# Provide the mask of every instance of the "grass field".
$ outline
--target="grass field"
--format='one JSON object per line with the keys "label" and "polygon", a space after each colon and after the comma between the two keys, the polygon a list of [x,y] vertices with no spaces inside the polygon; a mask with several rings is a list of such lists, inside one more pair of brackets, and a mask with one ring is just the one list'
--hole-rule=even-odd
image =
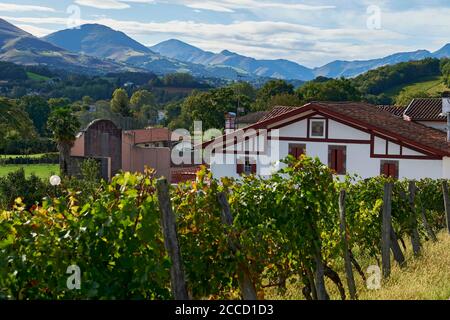
{"label": "grass field", "polygon": [[422,81],[409,85],[403,86],[399,86],[395,87],[390,90],[386,91],[386,94],[390,97],[395,98],[403,91],[408,95],[412,96],[416,93],[426,93],[432,97],[440,97],[442,93],[448,90],[447,86],[444,83],[442,77],[427,77],[420,80]]}
{"label": "grass field", "polygon": [[[22,157],[31,158],[39,158],[47,154],[43,153],[40,153],[42,154],[38,154],[22,155],[0,155],[0,159],[18,158]],[[59,154],[57,153],[48,153],[51,154]]]}
{"label": "grass field", "polygon": [[[411,253],[411,247],[406,251],[407,267],[400,269],[393,260],[391,277],[387,280],[382,282],[380,290],[368,290],[361,277],[354,271],[359,300],[450,300],[450,236],[443,232],[438,236],[439,240],[437,243],[428,242],[423,244],[422,255],[418,258],[414,258]],[[304,299],[301,291],[303,287],[301,283],[287,284],[287,291],[285,295],[280,295],[275,289],[267,289],[265,299],[283,299],[300,300]],[[327,289],[332,299],[341,299],[335,285],[326,279],[326,283]],[[348,291],[346,283],[346,278],[341,270],[337,270],[346,289],[348,298]],[[371,264],[376,264],[376,262],[360,261],[364,271]]]}
{"label": "grass field", "polygon": [[27,72],[28,78],[32,80],[39,81],[46,81],[50,79],[50,78],[37,74],[31,72]]}
{"label": "grass field", "polygon": [[53,174],[59,174],[59,166],[50,164],[38,164],[34,165],[0,165],[0,177],[4,176],[11,172],[15,171],[23,167],[27,176],[33,173],[39,177],[43,179],[47,179]]}

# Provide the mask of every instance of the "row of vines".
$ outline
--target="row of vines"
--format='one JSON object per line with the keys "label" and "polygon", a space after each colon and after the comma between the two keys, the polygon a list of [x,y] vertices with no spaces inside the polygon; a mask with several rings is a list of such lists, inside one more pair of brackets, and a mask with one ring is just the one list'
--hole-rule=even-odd
{"label": "row of vines", "polygon": [[[364,256],[371,257],[381,262],[382,250],[383,200],[386,182],[393,185],[392,200],[392,229],[399,244],[409,241],[412,230],[417,230],[420,241],[434,240],[433,235],[446,226],[442,181],[424,180],[415,182],[416,192],[413,201],[417,219],[411,220],[412,207],[408,181],[395,181],[382,177],[365,180],[349,178],[341,183],[333,178],[332,172],[317,159],[303,157],[298,160],[287,158],[288,166],[267,180],[248,175],[241,180],[225,179],[221,181],[214,180],[206,169],[199,172],[196,181],[171,187],[169,201],[176,220],[176,241],[180,251],[181,270],[188,299],[226,299],[263,298],[266,287],[277,287],[282,294],[289,282],[302,282],[302,293],[306,299],[328,299],[324,277],[330,278],[339,288],[342,298],[349,297],[348,291],[337,271],[343,269],[343,257],[348,256],[355,273],[365,276],[357,259]],[[103,184],[89,199],[81,202],[83,190],[63,190],[60,198],[47,198],[37,205],[23,203],[21,199],[17,199],[14,208],[0,214],[0,299],[177,299],[174,286],[174,268],[162,223],[161,194],[154,173],[149,170],[144,174],[124,173]],[[74,290],[67,287],[68,267],[74,265],[81,269],[81,287]],[[345,230],[343,238],[341,214],[343,210],[341,190],[345,190]],[[353,299],[356,293],[349,292]]]}

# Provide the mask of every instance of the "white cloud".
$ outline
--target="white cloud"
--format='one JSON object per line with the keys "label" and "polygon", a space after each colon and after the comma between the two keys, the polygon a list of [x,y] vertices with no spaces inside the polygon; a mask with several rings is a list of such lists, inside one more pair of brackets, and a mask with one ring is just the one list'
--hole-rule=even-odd
{"label": "white cloud", "polygon": [[0,3],[0,12],[31,12],[35,11],[42,12],[55,12],[55,9],[48,7],[29,5],[23,5],[8,3]]}
{"label": "white cloud", "polygon": [[273,9],[298,10],[306,10],[304,11],[317,10],[332,9],[337,6],[331,5],[311,5],[291,3],[268,1],[262,0],[258,1],[254,0],[230,0],[214,1],[188,0],[179,0],[175,2],[190,8],[221,12],[234,12],[235,10],[242,9],[252,10],[259,9]]}
{"label": "white cloud", "polygon": [[[149,45],[171,38],[177,38],[207,50],[218,52],[227,49],[245,55],[263,59],[277,59],[282,58],[292,60],[308,66],[317,66],[338,59],[343,60],[368,59],[377,58],[401,51],[413,51],[419,49],[436,50],[449,41],[448,32],[450,25],[450,8],[431,7],[419,10],[390,11],[384,8],[381,15],[382,23],[382,30],[369,30],[366,26],[367,15],[365,9],[351,10],[302,11],[284,10],[297,19],[272,19],[268,16],[258,17],[258,21],[247,21],[247,16],[238,17],[243,20],[226,23],[170,20],[172,21],[154,22],[130,21],[111,19],[104,16],[82,20],[80,24],[91,23],[99,23],[124,32],[141,42]],[[31,26],[46,27],[55,25],[55,29],[62,29],[66,27],[67,18],[55,17],[38,18],[34,17],[5,17],[10,21]],[[226,9],[237,10],[229,4],[237,2],[237,0],[228,0],[218,3]],[[152,3],[152,0],[128,0],[133,2]],[[241,5],[248,5],[252,0],[243,0]],[[259,11],[275,12],[276,8]],[[185,4],[199,1],[181,1]],[[236,14],[230,14],[231,18],[237,18]],[[196,15],[189,19],[195,20]],[[206,1],[210,4],[216,1]]]}
{"label": "white cloud", "polygon": [[125,9],[130,8],[130,5],[126,4],[128,3],[145,3],[149,4],[154,3],[154,0],[76,0],[75,3],[80,5],[85,6],[101,9]]}
{"label": "white cloud", "polygon": [[127,4],[116,0],[76,0],[75,3],[84,6],[92,7],[100,9],[125,9],[131,7]]}
{"label": "white cloud", "polygon": [[[403,39],[403,35],[385,30],[373,31],[365,29],[349,28],[331,29],[314,27],[291,23],[267,21],[237,21],[230,24],[213,24],[188,21],[148,22],[126,21],[102,18],[94,20],[82,20],[80,24],[93,23],[99,23],[124,32],[134,37],[152,37],[159,36],[159,41],[174,37],[216,52],[227,49],[258,58],[274,59],[281,58],[290,59],[304,64],[315,65],[339,58],[370,58],[376,53],[380,54],[381,49],[372,50],[376,43],[384,49],[388,51],[389,45],[381,45],[386,41]],[[67,19],[61,18],[24,18],[6,17],[7,20],[25,24],[48,24],[65,25]],[[359,41],[362,45],[349,45],[353,41]]]}
{"label": "white cloud", "polygon": [[35,36],[40,37],[42,37],[51,33],[55,32],[56,30],[49,29],[31,25],[25,24],[17,24],[16,26]]}

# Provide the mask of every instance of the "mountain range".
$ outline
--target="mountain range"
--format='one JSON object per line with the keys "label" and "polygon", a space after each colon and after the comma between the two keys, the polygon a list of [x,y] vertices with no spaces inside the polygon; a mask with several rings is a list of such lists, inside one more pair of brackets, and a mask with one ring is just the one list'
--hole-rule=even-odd
{"label": "mountain range", "polygon": [[426,50],[397,53],[380,59],[349,61],[338,60],[316,68],[309,68],[288,60],[260,60],[224,50],[219,53],[209,52],[175,39],[165,41],[151,47],[147,47],[133,39],[124,33],[99,24],[86,24],[77,28],[58,31],[43,38],[37,38],[0,18],[0,60],[26,65],[41,64],[56,68],[67,69],[73,71],[93,73],[101,73],[123,71],[149,71],[159,74],[164,74],[176,72],[188,72],[198,77],[208,77],[232,80],[240,79],[249,80],[272,78],[307,81],[322,76],[331,78],[344,77],[353,77],[368,71],[382,66],[432,57],[439,58],[450,57],[450,43],[434,53]]}
{"label": "mountain range", "polygon": [[237,78],[236,72],[232,67],[212,66],[193,63],[186,60],[174,59],[156,52],[134,40],[122,32],[114,30],[106,26],[95,24],[86,24],[78,28],[62,30],[49,35],[43,38],[43,40],[70,51],[123,63],[159,74],[164,74],[178,72],[189,72],[198,77],[216,77],[229,79],[233,79]]}
{"label": "mountain range", "polygon": [[420,60],[426,58],[437,58],[450,57],[450,44],[448,44],[441,49],[433,53],[426,50],[420,50],[413,52],[408,52],[398,53],[382,58],[378,59],[354,61],[345,61],[337,60],[320,67],[314,68],[309,68],[288,60],[258,60],[244,56],[225,50],[217,54],[211,52],[205,51],[178,40],[173,39],[158,44],[149,48],[162,55],[182,61],[186,61],[198,64],[207,65],[220,65],[230,66],[258,76],[287,79],[311,80],[319,76],[331,78],[346,77],[353,77],[379,67],[415,60]]}
{"label": "mountain range", "polygon": [[0,61],[4,61],[11,62],[23,65],[44,65],[58,69],[63,69],[76,72],[103,73],[121,70],[126,71],[132,71],[136,69],[113,61],[107,61],[90,56],[71,52],[65,49],[38,38],[11,24],[4,20],[0,19]]}

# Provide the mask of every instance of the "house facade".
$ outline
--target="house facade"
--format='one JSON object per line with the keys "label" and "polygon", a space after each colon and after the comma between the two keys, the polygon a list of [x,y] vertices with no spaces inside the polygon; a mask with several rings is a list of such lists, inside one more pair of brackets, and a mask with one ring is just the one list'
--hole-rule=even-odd
{"label": "house facade", "polygon": [[366,178],[383,175],[399,178],[417,179],[426,178],[450,178],[450,145],[447,141],[445,132],[413,121],[409,121],[389,111],[368,104],[351,102],[333,103],[313,102],[297,108],[278,107],[264,117],[259,122],[203,145],[206,153],[210,153],[209,164],[214,178],[229,177],[239,178],[243,174],[254,173],[261,176],[269,176],[284,166],[279,161],[290,154],[297,157],[303,154],[318,158],[335,171],[336,175],[355,174],[362,178]]}

